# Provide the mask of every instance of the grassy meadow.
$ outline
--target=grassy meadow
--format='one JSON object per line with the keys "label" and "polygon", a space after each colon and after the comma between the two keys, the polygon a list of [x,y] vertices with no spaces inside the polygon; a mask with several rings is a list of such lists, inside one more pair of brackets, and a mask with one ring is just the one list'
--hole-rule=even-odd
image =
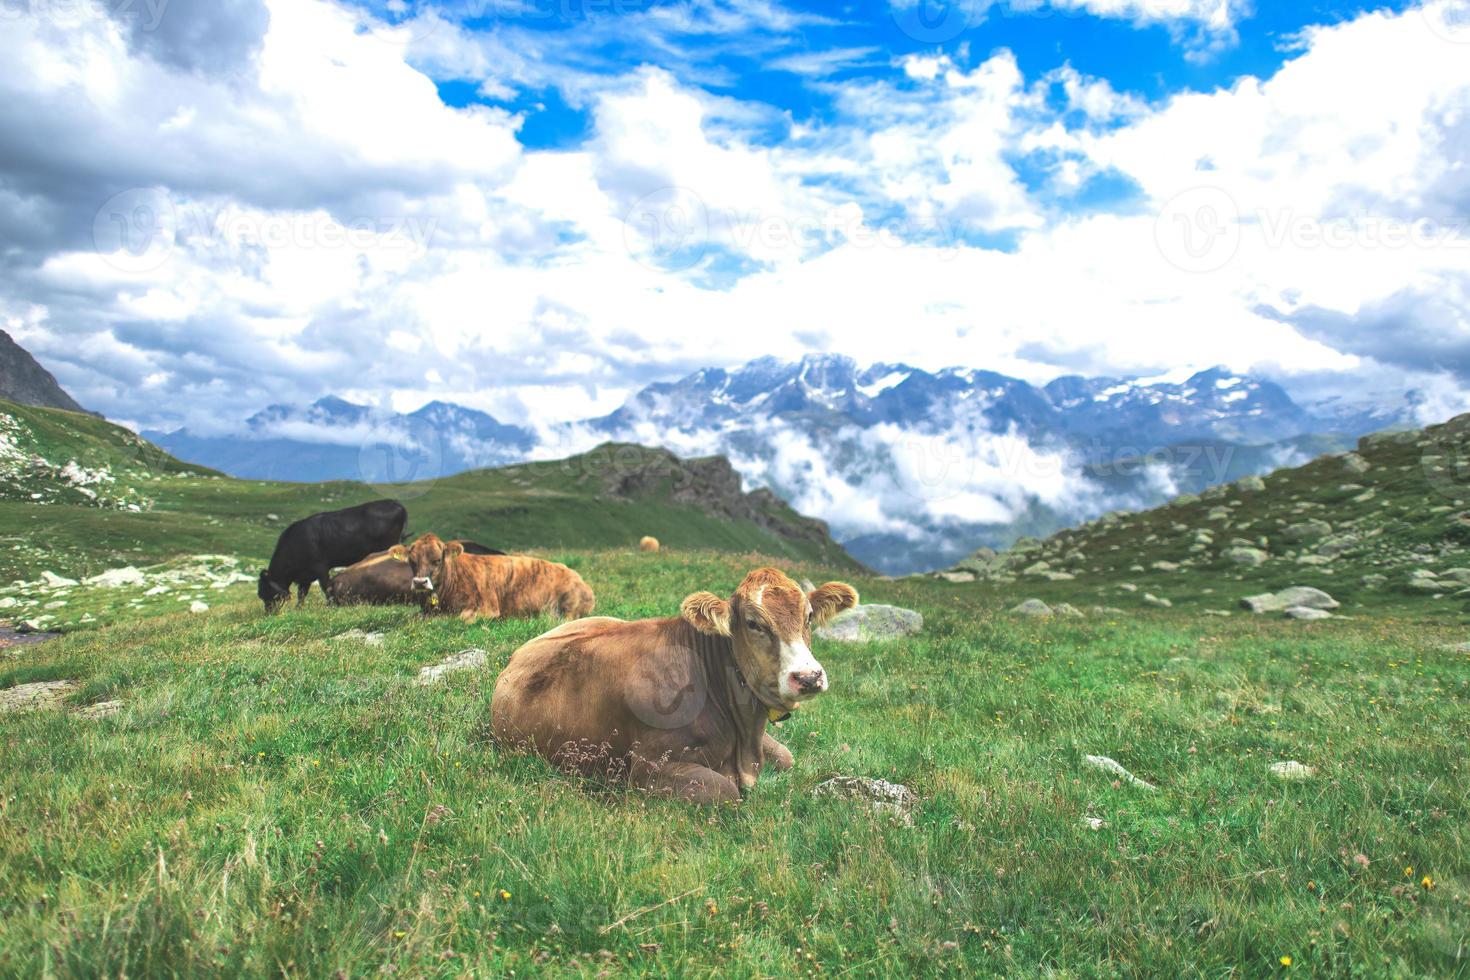
{"label": "grassy meadow", "polygon": [[[1449,976],[1470,974],[1470,662],[1461,628],[1382,616],[1307,624],[1155,611],[1024,621],[974,590],[923,580],[892,582],[835,572],[870,600],[923,611],[926,629],[911,640],[816,646],[833,688],[775,731],[798,759],[794,772],[765,776],[739,807],[698,808],[578,782],[531,758],[504,754],[487,738],[489,696],[499,666],[547,622],[458,623],[399,608],[328,609],[321,600],[266,618],[244,583],[220,590],[207,614],[169,613],[97,624],[44,645],[0,650],[0,689],[47,679],[80,683],[61,710],[0,715],[0,971],[5,976],[764,976],[1033,975],[1056,976]],[[674,550],[657,556],[606,550],[547,553],[578,568],[599,593],[599,612],[628,617],[669,614],[694,589],[730,590],[760,556]],[[908,785],[920,798],[911,824],[811,790],[832,775],[876,776]],[[419,687],[417,670],[471,646],[489,652],[489,667]],[[1109,755],[1157,789],[1140,789],[1085,764],[1086,755]],[[1314,767],[1311,779],[1282,783],[1267,768],[1288,759]],[[123,705],[112,717],[86,718],[73,709],[114,699]],[[829,577],[816,562],[780,560],[796,576]]]}

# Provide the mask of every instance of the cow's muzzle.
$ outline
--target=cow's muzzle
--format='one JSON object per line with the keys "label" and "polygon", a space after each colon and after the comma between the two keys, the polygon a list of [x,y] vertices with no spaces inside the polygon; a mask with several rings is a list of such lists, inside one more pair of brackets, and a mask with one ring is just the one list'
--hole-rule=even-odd
{"label": "cow's muzzle", "polygon": [[787,676],[787,686],[789,691],[796,696],[802,698],[811,697],[822,693],[827,689],[828,681],[824,670],[819,668],[814,670],[794,671]]}
{"label": "cow's muzzle", "polygon": [[416,593],[430,593],[434,591],[434,585],[432,579],[427,576],[422,577],[414,577],[412,581],[412,590]]}

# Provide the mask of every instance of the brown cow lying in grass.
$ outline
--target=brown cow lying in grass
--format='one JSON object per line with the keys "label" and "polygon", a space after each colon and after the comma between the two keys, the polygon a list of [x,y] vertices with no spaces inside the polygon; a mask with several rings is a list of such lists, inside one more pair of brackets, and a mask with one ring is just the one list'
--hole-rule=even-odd
{"label": "brown cow lying in grass", "polygon": [[858,603],[857,593],[846,583],[829,583],[807,594],[782,572],[767,567],[750,573],[728,601],[706,592],[690,595],[682,604],[680,617],[629,622],[607,617],[584,619],[555,628],[516,650],[497,682],[492,701],[492,730],[501,745],[534,751],[564,769],[603,779],[626,780],[639,787],[699,803],[737,801],[767,764],[781,772],[793,765],[792,754],[766,733],[767,720],[778,720],[829,686],[826,674],[809,649],[811,629]]}
{"label": "brown cow lying in grass", "polygon": [[480,617],[493,618],[528,617],[543,614],[572,619],[590,614],[596,602],[592,590],[578,574],[567,566],[528,556],[485,556],[468,554],[459,542],[446,543],[433,534],[424,534],[409,547],[396,546],[391,553],[406,560],[412,572],[412,588],[425,613],[453,614],[468,622]]}
{"label": "brown cow lying in grass", "polygon": [[[391,549],[375,553],[360,561],[343,569],[330,579],[326,586],[327,596],[333,603],[346,605],[363,604],[409,604],[417,601],[412,588],[412,573],[405,554],[397,558]],[[468,541],[461,541],[467,554],[504,556],[505,552]]]}

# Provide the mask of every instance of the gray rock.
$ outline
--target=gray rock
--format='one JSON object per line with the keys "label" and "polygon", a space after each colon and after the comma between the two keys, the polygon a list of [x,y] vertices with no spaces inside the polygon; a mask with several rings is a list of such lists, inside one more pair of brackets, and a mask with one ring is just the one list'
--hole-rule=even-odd
{"label": "gray rock", "polygon": [[438,664],[424,667],[420,671],[416,681],[418,686],[427,686],[440,682],[446,674],[483,669],[489,660],[485,650],[477,648],[470,648],[452,655]]}
{"label": "gray rock", "polygon": [[1145,593],[1143,597],[1143,602],[1147,605],[1158,608],[1172,608],[1172,601],[1168,599],[1155,596],[1149,593]]}
{"label": "gray rock", "polygon": [[76,681],[66,680],[57,680],[22,684],[0,691],[0,713],[58,709],[65,698],[78,689],[80,685]]}
{"label": "gray rock", "polygon": [[143,572],[132,566],[126,566],[121,568],[111,569],[85,579],[84,584],[94,587],[114,588],[142,586],[146,584],[146,578]]}
{"label": "gray rock", "polygon": [[1376,498],[1377,494],[1376,489],[1370,488],[1352,498],[1354,503],[1365,503],[1370,502]]}
{"label": "gray rock", "polygon": [[1286,540],[1298,543],[1317,540],[1332,534],[1332,525],[1319,519],[1312,519],[1288,526],[1283,530],[1282,535]]}
{"label": "gray rock", "polygon": [[1180,564],[1170,561],[1160,560],[1152,563],[1152,569],[1170,573],[1176,572],[1180,569]]}
{"label": "gray rock", "polygon": [[1470,584],[1470,569],[1464,568],[1452,568],[1440,574],[1439,577],[1442,580],[1449,580],[1464,584]]}
{"label": "gray rock", "polygon": [[92,704],[79,709],[75,712],[77,716],[93,720],[97,720],[118,714],[123,706],[123,702],[119,700],[110,700]]}
{"label": "gray rock", "polygon": [[41,580],[45,588],[54,589],[74,587],[80,583],[77,580],[66,578],[48,570],[41,572]]}
{"label": "gray rock", "polygon": [[1233,563],[1246,566],[1257,566],[1263,564],[1269,559],[1269,555],[1264,551],[1258,548],[1243,546],[1235,546],[1226,551],[1225,557]]}
{"label": "gray rock", "polygon": [[1331,613],[1324,610],[1298,606],[1293,606],[1284,611],[1286,617],[1294,620],[1305,621],[1312,621],[1333,618]]}
{"label": "gray rock", "polygon": [[1048,617],[1053,615],[1053,611],[1044,601],[1032,598],[1024,601],[1010,611],[1015,614],[1039,617]]}
{"label": "gray rock", "polygon": [[1283,781],[1302,781],[1310,778],[1315,773],[1313,767],[1292,760],[1270,764],[1268,770],[1271,776]]}
{"label": "gray rock", "polygon": [[1310,609],[1335,610],[1341,605],[1327,593],[1311,587],[1292,587],[1276,593],[1268,593],[1247,597],[1241,600],[1241,607],[1257,614],[1282,612],[1294,607],[1301,607]]}
{"label": "gray rock", "polygon": [[1085,614],[1078,608],[1068,603],[1061,603],[1053,607],[1053,611],[1058,615],[1071,618],[1084,618]]}
{"label": "gray rock", "polygon": [[1259,476],[1254,475],[1248,476],[1236,481],[1235,485],[1238,490],[1242,492],[1260,492],[1266,490],[1266,485],[1264,480]]}
{"label": "gray rock", "polygon": [[915,611],[889,605],[873,604],[862,604],[840,614],[827,625],[814,631],[818,639],[837,642],[860,642],[892,639],[919,633],[923,627],[923,616]]}
{"label": "gray rock", "polygon": [[977,577],[973,572],[965,571],[943,571],[935,574],[935,578],[954,584],[964,584],[976,582]]}
{"label": "gray rock", "polygon": [[1351,452],[1342,456],[1341,459],[1344,469],[1353,474],[1361,475],[1369,471],[1372,467],[1369,462],[1356,452]]}
{"label": "gray rock", "polygon": [[823,782],[813,789],[813,796],[833,798],[867,805],[880,814],[891,816],[912,827],[912,812],[918,803],[918,798],[907,786],[873,778],[846,776],[837,776]]}
{"label": "gray rock", "polygon": [[384,634],[380,632],[367,632],[360,629],[354,628],[332,638],[339,641],[351,641],[360,642],[369,646],[380,646],[384,641]]}

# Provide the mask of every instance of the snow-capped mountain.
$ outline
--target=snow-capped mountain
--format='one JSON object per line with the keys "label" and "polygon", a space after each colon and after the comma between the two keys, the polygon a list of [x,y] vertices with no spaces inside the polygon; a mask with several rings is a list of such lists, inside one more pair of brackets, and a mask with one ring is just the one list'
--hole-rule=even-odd
{"label": "snow-capped mountain", "polygon": [[303,482],[339,479],[379,483],[397,483],[432,478],[472,469],[523,461],[537,444],[531,431],[501,423],[486,413],[443,402],[431,402],[409,414],[392,413],[328,396],[304,407],[273,404],[246,420],[242,431],[223,435],[200,435],[182,429],[169,433],[143,433],[147,438],[181,459],[218,469],[238,477]]}
{"label": "snow-capped mountain", "polygon": [[568,456],[609,440],[664,447],[684,456],[725,454],[750,487],[769,487],[803,513],[828,521],[835,537],[859,559],[890,574],[942,566],[984,544],[1004,546],[1020,534],[1042,534],[1111,510],[1153,506],[1172,496],[1292,463],[1344,446],[1362,433],[1409,422],[1411,399],[1398,411],[1322,402],[1320,411],[1308,410],[1272,381],[1212,368],[1182,380],[1151,381],[1063,376],[1041,387],[993,372],[955,368],[931,372],[901,364],[858,365],[846,357],[822,354],[791,363],[767,356],[734,370],[712,368],[642,389],[611,415],[533,433],[472,410],[437,402],[401,416],[327,397],[305,408],[274,405],[248,420],[241,434],[203,438],[183,431],[152,438],[179,457],[242,476],[293,480],[346,479],[396,483],[522,460]]}

